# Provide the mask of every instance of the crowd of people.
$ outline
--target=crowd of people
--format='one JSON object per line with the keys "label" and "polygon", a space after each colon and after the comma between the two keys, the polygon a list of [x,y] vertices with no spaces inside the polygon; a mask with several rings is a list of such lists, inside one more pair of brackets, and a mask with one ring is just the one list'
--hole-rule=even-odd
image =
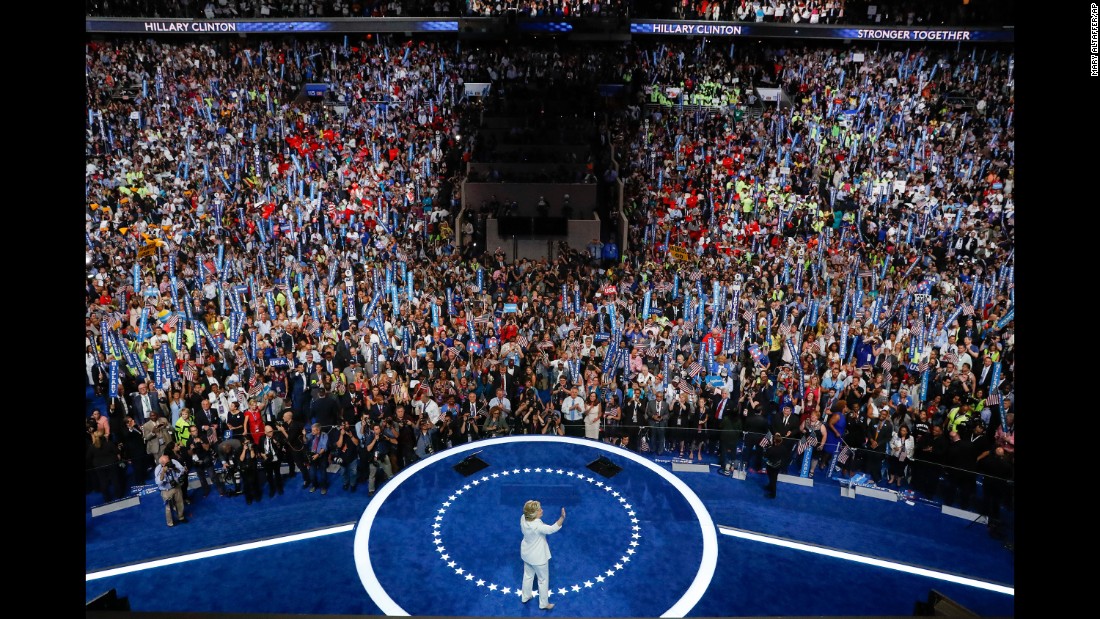
{"label": "crowd of people", "polygon": [[87,0],[86,15],[100,17],[137,17],[212,19],[275,19],[349,17],[496,17],[508,15],[538,19],[556,19],[614,17],[690,19],[721,21],[809,24],[876,24],[886,26],[954,25],[1010,22],[1011,7],[998,6],[1005,3],[962,3],[949,1],[849,2],[842,0],[678,0],[671,2],[635,2],[630,0],[199,0]]}
{"label": "crowd of people", "polygon": [[[283,463],[312,490],[328,493],[333,469],[346,492],[365,482],[369,491],[416,460],[472,440],[516,433],[584,436],[652,454],[715,458],[726,473],[743,461],[755,471],[773,432],[792,463],[808,448],[827,475],[839,468],[964,506],[976,505],[975,471],[986,472],[985,501],[993,479],[1010,479],[1014,444],[1014,254],[1012,58],[1006,52],[953,47],[864,49],[860,63],[846,49],[790,47],[745,50],[698,43],[637,42],[525,55],[497,47],[367,38],[352,41],[93,42],[88,45],[86,379],[106,404],[88,420],[89,461],[106,500],[146,481],[163,455],[197,472],[206,493],[245,494],[249,504],[283,492]],[[628,204],[629,248],[618,260],[597,248],[567,248],[553,259],[507,261],[503,251],[465,252],[453,242],[465,161],[477,141],[454,136],[475,133],[482,101],[463,97],[462,83],[539,57],[549,65],[627,75],[629,102],[606,117]],[[640,87],[659,78],[685,88],[712,80],[746,92],[765,82],[782,86],[793,104],[754,114],[647,106]],[[298,92],[301,82],[330,82],[339,106],[312,101]],[[120,87],[141,88],[139,97],[119,98]]]}

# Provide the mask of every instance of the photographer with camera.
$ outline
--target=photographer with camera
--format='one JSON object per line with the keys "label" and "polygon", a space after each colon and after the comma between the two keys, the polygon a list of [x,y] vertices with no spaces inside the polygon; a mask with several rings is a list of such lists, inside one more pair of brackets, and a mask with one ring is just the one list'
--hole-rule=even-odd
{"label": "photographer with camera", "polygon": [[382,436],[382,428],[380,424],[374,424],[370,429],[364,451],[364,462],[368,469],[368,494],[373,494],[376,489],[378,470],[382,469],[384,475],[387,480],[391,475],[388,456],[389,444]]}
{"label": "photographer with camera", "polygon": [[309,467],[312,486],[310,492],[315,492],[319,487],[323,495],[327,493],[329,483],[327,469],[329,446],[329,434],[322,431],[321,424],[313,423],[311,430],[311,434],[308,438],[308,446]]}
{"label": "photographer with camera", "polygon": [[343,482],[342,488],[346,491],[356,492],[358,477],[358,449],[359,441],[355,434],[353,429],[347,420],[341,420],[334,450],[330,454],[329,461],[340,466]]}
{"label": "photographer with camera", "polygon": [[171,527],[175,526],[172,513],[174,507],[180,523],[186,523],[186,518],[184,507],[184,499],[182,487],[187,481],[186,468],[179,462],[164,454],[159,457],[159,463],[154,472],[154,476],[163,501],[164,501],[167,526]]}
{"label": "photographer with camera", "polygon": [[246,498],[246,504],[251,505],[254,500],[258,502],[262,499],[262,493],[259,472],[259,466],[260,458],[256,448],[250,439],[245,438],[238,458],[240,466],[244,494]]}
{"label": "photographer with camera", "polygon": [[214,469],[214,451],[207,438],[193,425],[189,428],[190,433],[185,446],[188,459],[190,463],[190,468],[196,472],[203,489],[203,497],[210,494],[210,482],[207,478],[207,474],[218,489],[220,495],[225,496],[224,488]]}

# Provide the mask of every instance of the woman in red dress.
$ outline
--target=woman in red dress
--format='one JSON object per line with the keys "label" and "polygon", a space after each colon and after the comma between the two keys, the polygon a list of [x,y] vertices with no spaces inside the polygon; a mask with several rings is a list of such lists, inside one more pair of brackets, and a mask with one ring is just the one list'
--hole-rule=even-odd
{"label": "woman in red dress", "polygon": [[245,412],[245,418],[244,431],[246,435],[250,437],[254,445],[259,445],[260,441],[264,434],[264,423],[261,412],[258,407],[257,402],[253,399],[249,399],[248,408]]}

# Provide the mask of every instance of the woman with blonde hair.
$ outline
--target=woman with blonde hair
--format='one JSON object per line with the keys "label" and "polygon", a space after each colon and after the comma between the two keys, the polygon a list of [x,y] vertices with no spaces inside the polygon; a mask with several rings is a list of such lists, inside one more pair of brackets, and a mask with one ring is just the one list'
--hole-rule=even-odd
{"label": "woman with blonde hair", "polygon": [[563,506],[559,519],[552,525],[545,524],[541,519],[543,512],[540,501],[530,500],[525,503],[520,523],[523,536],[520,548],[521,559],[524,565],[521,602],[526,603],[533,597],[532,588],[535,577],[539,579],[539,609],[551,610],[555,605],[548,603],[549,589],[549,577],[548,564],[551,554],[546,537],[560,530],[567,513]]}

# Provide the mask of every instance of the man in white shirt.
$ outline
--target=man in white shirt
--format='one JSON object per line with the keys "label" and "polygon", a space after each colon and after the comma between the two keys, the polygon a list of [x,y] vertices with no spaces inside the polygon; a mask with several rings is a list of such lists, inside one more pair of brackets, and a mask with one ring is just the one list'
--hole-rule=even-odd
{"label": "man in white shirt", "polygon": [[438,421],[441,414],[439,406],[430,396],[428,390],[426,389],[421,392],[421,412],[428,415],[430,421],[434,426]]}
{"label": "man in white shirt", "polygon": [[499,406],[507,412],[510,413],[512,409],[510,401],[505,395],[503,388],[497,388],[495,397],[489,401],[488,406],[491,411],[494,406]]}
{"label": "man in white shirt", "polygon": [[584,400],[578,394],[578,388],[574,385],[570,390],[570,395],[563,400],[561,406],[561,411],[563,419],[563,423],[566,427],[567,435],[572,436],[581,436],[583,421]]}
{"label": "man in white shirt", "polygon": [[534,579],[537,575],[539,582],[539,609],[551,610],[555,605],[548,603],[549,589],[548,561],[552,557],[546,537],[560,530],[567,514],[563,506],[559,519],[552,525],[545,524],[541,519],[543,512],[539,501],[531,500],[525,503],[520,523],[523,536],[520,549],[521,556],[524,566],[521,603],[526,603],[533,597],[532,588]]}

